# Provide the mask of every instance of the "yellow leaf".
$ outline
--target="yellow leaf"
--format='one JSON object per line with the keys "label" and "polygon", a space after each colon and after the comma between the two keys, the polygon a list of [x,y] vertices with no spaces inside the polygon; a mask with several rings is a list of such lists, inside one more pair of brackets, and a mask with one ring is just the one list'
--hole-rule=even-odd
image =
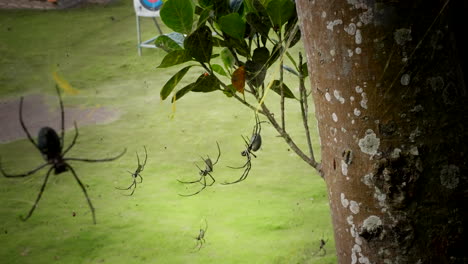
{"label": "yellow leaf", "polygon": [[244,94],[245,80],[245,67],[243,66],[241,66],[235,70],[232,75],[231,80],[232,84],[238,92]]}
{"label": "yellow leaf", "polygon": [[57,85],[67,93],[71,95],[75,95],[79,93],[79,91],[75,89],[71,86],[69,82],[64,79],[60,77],[56,71],[53,71],[52,75]]}

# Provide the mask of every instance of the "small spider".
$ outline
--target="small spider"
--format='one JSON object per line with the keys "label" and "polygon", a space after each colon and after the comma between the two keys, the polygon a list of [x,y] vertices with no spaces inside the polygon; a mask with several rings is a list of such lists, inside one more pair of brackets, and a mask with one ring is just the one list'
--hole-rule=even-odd
{"label": "small spider", "polygon": [[31,175],[49,165],[52,165],[47,172],[39,193],[33,206],[26,217],[21,217],[24,222],[31,217],[39,202],[43,193],[52,170],[53,170],[55,175],[57,175],[67,171],[70,171],[79,185],[86,198],[92,213],[93,223],[96,225],[95,210],[87,193],[86,188],[77,175],[75,171],[68,161],[97,162],[106,162],[115,160],[121,157],[126,151],[126,149],[121,153],[115,157],[103,159],[66,158],[65,156],[75,144],[78,137],[78,129],[76,123],[74,123],[75,135],[70,145],[64,150],[64,112],[63,105],[59,89],[56,86],[57,93],[59,98],[61,113],[61,135],[59,137],[55,130],[49,127],[42,127],[39,132],[37,142],[32,138],[24,123],[22,115],[23,97],[20,98],[19,117],[22,128],[30,142],[37,148],[47,162],[26,173],[13,175],[5,172],[0,164],[0,171],[5,177],[16,178],[26,177]]}
{"label": "small spider", "polygon": [[242,136],[245,143],[246,149],[240,153],[241,155],[247,158],[246,163],[239,167],[235,167],[227,166],[230,168],[236,169],[240,169],[245,168],[244,172],[239,179],[233,182],[229,182],[221,183],[225,185],[237,183],[246,179],[250,171],[251,167],[251,155],[256,158],[256,155],[252,152],[256,152],[260,148],[262,144],[261,131],[261,123],[267,123],[267,121],[260,121],[258,114],[255,114],[256,124],[255,122],[250,140],[249,142],[246,137]]}
{"label": "small spider", "polygon": [[324,253],[319,256],[324,256],[326,255],[326,251],[325,246],[328,241],[328,239],[326,240],[323,239],[323,236],[320,240],[319,250],[312,255],[314,255],[318,254],[320,252]]}
{"label": "small spider", "polygon": [[[203,170],[197,165],[196,165],[199,170],[200,170],[199,173],[201,177],[197,180],[193,181],[188,181],[188,182],[177,180],[181,183],[187,184],[200,183],[203,187],[198,191],[192,194],[187,195],[179,194],[181,196],[191,196],[195,195],[199,193],[208,186],[212,186],[215,182],[215,180],[211,174],[209,172],[213,172],[213,168],[215,164],[217,164],[221,154],[220,148],[218,142],[216,142],[218,149],[218,156],[215,162],[213,163],[208,155],[206,160],[202,157],[201,157],[205,164],[205,169]],[[206,179],[207,174],[211,178],[212,182],[209,184],[207,184]]]}
{"label": "small spider", "polygon": [[205,221],[205,229],[200,228],[198,236],[194,238],[197,240],[195,247],[194,248],[194,249],[198,248],[197,252],[198,251],[199,251],[203,245],[203,244],[207,243],[206,242],[204,238],[204,237],[206,233],[208,228],[208,224],[206,218]]}
{"label": "small spider", "polygon": [[136,153],[137,159],[138,164],[136,169],[135,172],[128,171],[131,175],[133,179],[133,182],[129,187],[125,188],[121,188],[115,187],[116,189],[121,190],[128,190],[133,187],[134,187],[131,193],[128,195],[126,196],[132,196],[136,188],[137,182],[137,177],[141,178],[139,179],[141,180],[137,183],[142,183],[143,179],[140,173],[143,171],[145,164],[146,166],[147,156],[147,151],[145,146],[143,146],[145,151],[145,159],[143,163],[144,164],[140,164],[138,153]]}

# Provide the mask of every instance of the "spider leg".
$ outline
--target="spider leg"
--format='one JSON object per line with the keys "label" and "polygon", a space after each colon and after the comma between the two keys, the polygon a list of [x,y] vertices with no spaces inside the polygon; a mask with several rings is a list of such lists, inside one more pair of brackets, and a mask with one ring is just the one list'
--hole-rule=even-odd
{"label": "spider leg", "polygon": [[[202,245],[201,239],[196,238],[197,240],[195,247],[194,247],[192,252],[196,252],[200,250]],[[196,249],[198,250],[195,250]]]}
{"label": "spider leg", "polygon": [[145,159],[140,171],[140,172],[143,171],[145,164],[146,166],[147,156],[147,151],[145,146],[143,146],[145,151]]}
{"label": "spider leg", "polygon": [[325,256],[326,254],[326,249],[325,248],[321,248],[323,249],[323,254],[320,256]]}
{"label": "spider leg", "polygon": [[74,122],[75,134],[74,138],[73,138],[72,142],[63,153],[62,156],[64,156],[74,145],[75,144],[79,134],[78,131],[77,125],[76,122]]}
{"label": "spider leg", "polygon": [[179,181],[181,183],[187,184],[191,184],[201,182],[201,181],[204,176],[201,176],[198,180],[194,181],[184,181],[176,180]]}
{"label": "spider leg", "polygon": [[198,191],[194,193],[186,195],[182,194],[178,194],[181,196],[182,196],[186,197],[195,195],[199,193],[206,188],[206,185],[202,185],[204,186]]}
{"label": "spider leg", "polygon": [[[143,181],[143,179],[141,175],[139,174],[136,175],[139,177],[140,177],[140,182],[138,183],[142,183]],[[135,176],[135,178],[136,178],[136,177]]]}
{"label": "spider leg", "polygon": [[30,210],[27,216],[25,217],[21,217],[22,220],[25,221],[29,219],[33,213],[36,208],[39,201],[40,200],[43,193],[45,189],[48,179],[50,175],[50,173],[54,167],[50,167],[48,171],[45,178],[40,190],[40,191],[33,206]]}
{"label": "spider leg", "polygon": [[216,160],[213,164],[213,166],[217,163],[221,155],[220,147],[218,142],[216,141],[217,146],[218,150],[218,156]]}
{"label": "spider leg", "polygon": [[251,167],[251,160],[249,155],[247,155],[248,159],[245,165],[244,164],[245,169],[243,173],[239,179],[233,182],[225,182],[221,184],[225,185],[237,183],[246,179],[250,171]]}
{"label": "spider leg", "polygon": [[80,186],[87,200],[89,206],[91,210],[93,219],[93,223],[96,224],[95,209],[93,206],[91,201],[88,195],[85,187],[81,181],[72,167],[68,164],[66,164],[67,168],[69,168],[73,175],[76,180]]}
{"label": "spider leg", "polygon": [[132,184],[127,188],[114,187],[117,189],[120,190],[128,190],[134,185],[136,185],[136,181],[134,180]]}
{"label": "spider leg", "polygon": [[216,182],[213,176],[209,173],[207,173],[208,177],[209,175],[212,180],[212,183],[210,184],[206,184],[206,180],[205,183],[207,186],[211,186]]}
{"label": "spider leg", "polygon": [[63,102],[61,98],[61,96],[58,85],[56,85],[56,89],[58,96],[60,105],[61,113],[61,145],[63,148],[64,144],[64,121],[64,113]]}
{"label": "spider leg", "polygon": [[136,152],[138,167],[142,166],[140,164],[139,156],[137,152]]}
{"label": "spider leg", "polygon": [[11,178],[18,177],[25,177],[31,175],[48,165],[50,164],[46,163],[45,163],[34,169],[28,172],[21,174],[14,175],[10,174],[7,174],[3,169],[1,165],[1,160],[0,162],[0,170],[1,174],[5,177],[13,177]]}
{"label": "spider leg", "polygon": [[136,190],[137,184],[136,180],[134,180],[134,188],[133,188],[131,193],[128,195],[125,196],[132,196],[135,190]]}
{"label": "spider leg", "polygon": [[194,193],[188,195],[178,194],[181,196],[188,197],[186,196],[191,196],[195,195],[199,193],[206,188],[207,185],[206,182],[205,176],[202,176],[200,180],[204,179],[203,180],[203,183],[200,182],[203,186],[200,190]]}
{"label": "spider leg", "polygon": [[37,144],[33,139],[30,134],[24,123],[22,115],[23,101],[23,99],[25,98],[21,97],[20,102],[20,106],[19,113],[20,123],[22,127],[24,132],[26,133],[27,137],[32,144],[42,153]]}
{"label": "spider leg", "polygon": [[124,155],[126,152],[126,147],[123,152],[116,156],[111,158],[99,159],[91,159],[73,158],[65,158],[62,160],[67,161],[74,161],[91,162],[103,162],[112,161],[117,159]]}

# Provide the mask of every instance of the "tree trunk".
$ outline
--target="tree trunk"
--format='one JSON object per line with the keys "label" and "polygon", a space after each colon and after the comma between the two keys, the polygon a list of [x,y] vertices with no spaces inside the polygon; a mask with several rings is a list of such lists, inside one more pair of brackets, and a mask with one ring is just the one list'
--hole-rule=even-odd
{"label": "tree trunk", "polygon": [[466,33],[464,16],[468,14],[467,4],[460,0],[400,0],[387,1],[371,0],[296,0],[302,30],[322,147],[322,168],[329,196],[339,263],[468,263],[465,243],[467,239],[464,223],[468,223],[467,211],[464,206],[468,202],[467,191],[468,118],[466,80],[466,43],[462,35]]}

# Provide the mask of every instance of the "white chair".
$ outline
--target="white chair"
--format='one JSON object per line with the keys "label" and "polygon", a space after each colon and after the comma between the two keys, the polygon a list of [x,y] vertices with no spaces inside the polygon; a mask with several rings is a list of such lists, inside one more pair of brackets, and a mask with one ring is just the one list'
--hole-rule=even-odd
{"label": "white chair", "polygon": [[155,17],[159,17],[159,11],[163,4],[163,0],[133,0],[136,14],[137,31],[138,47],[137,45],[139,57],[142,53],[141,48],[156,48],[153,42],[159,35],[147,40],[142,42],[141,40],[140,17],[147,17],[152,18],[161,36],[163,34],[161,29]]}

